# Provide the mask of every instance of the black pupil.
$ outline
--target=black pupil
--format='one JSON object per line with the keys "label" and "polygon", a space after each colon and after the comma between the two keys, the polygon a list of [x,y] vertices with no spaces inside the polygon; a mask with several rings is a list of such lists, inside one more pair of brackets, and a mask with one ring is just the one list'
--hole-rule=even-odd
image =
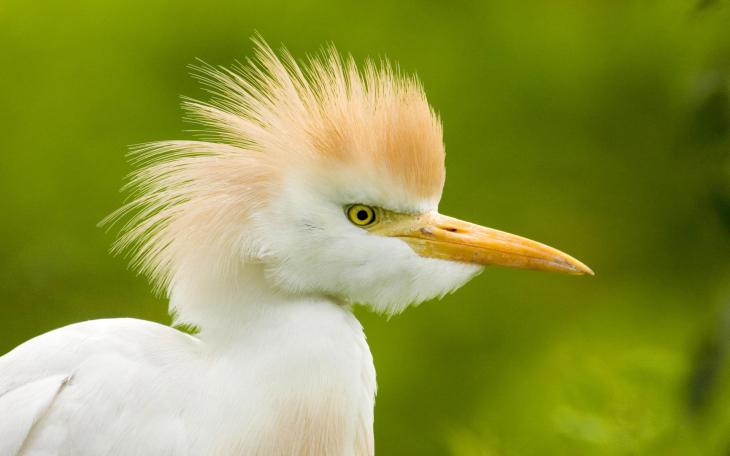
{"label": "black pupil", "polygon": [[368,215],[369,216],[367,211],[360,209],[356,214],[357,219],[360,221],[364,221],[368,219]]}

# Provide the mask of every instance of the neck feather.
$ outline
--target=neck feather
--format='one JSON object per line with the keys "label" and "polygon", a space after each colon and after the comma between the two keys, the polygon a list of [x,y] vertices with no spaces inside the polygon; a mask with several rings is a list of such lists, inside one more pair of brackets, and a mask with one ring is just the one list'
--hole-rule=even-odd
{"label": "neck feather", "polygon": [[171,288],[169,309],[176,325],[188,325],[199,329],[199,337],[203,339],[231,339],[246,332],[248,327],[261,316],[284,305],[306,300],[305,298],[285,294],[274,289],[266,278],[262,264],[243,264],[235,268],[222,269],[205,262],[196,262],[196,268],[182,268],[176,277]]}

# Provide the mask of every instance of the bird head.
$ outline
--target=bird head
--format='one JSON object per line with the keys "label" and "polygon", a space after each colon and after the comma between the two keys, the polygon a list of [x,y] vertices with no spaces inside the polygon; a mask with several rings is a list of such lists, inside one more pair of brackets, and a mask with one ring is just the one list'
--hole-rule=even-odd
{"label": "bird head", "polygon": [[488,265],[493,265],[581,274],[592,273],[586,266],[564,253],[534,241],[439,214],[438,209],[445,178],[441,121],[429,105],[417,79],[403,75],[386,62],[367,63],[360,70],[351,58],[342,59],[332,47],[300,65],[284,50],[278,54],[260,40],[256,40],[256,56],[233,69],[199,66],[196,74],[213,97],[207,103],[186,99],[184,105],[192,119],[206,127],[208,137],[195,141],[165,141],[142,146],[133,153],[138,167],[128,183],[133,198],[110,219],[127,219],[115,249],[132,251],[132,263],[168,293],[182,281],[211,270],[224,276],[249,265],[258,265],[271,288],[282,294],[331,296],[344,301],[366,304],[383,313],[396,314],[408,306],[455,290]]}

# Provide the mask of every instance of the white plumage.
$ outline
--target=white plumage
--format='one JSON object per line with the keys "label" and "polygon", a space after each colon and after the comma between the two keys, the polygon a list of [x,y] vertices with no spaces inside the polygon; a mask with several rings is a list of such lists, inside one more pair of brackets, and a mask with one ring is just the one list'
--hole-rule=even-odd
{"label": "white plumage", "polygon": [[402,76],[388,67],[367,64],[363,72],[330,50],[301,68],[285,51],[280,59],[260,41],[256,59],[234,71],[204,67],[200,75],[215,96],[210,103],[186,102],[193,115],[215,133],[208,141],[171,141],[145,146],[135,157],[140,168],[132,177],[133,200],[111,218],[124,221],[117,249],[131,251],[133,264],[168,294],[175,322],[199,328],[194,336],[154,323],[131,319],[96,320],[68,326],[32,339],[0,358],[0,455],[372,455],[375,372],[363,331],[349,308],[355,302],[391,314],[458,288],[488,264],[576,273],[591,273],[582,263],[552,248],[518,237],[437,214],[444,177],[441,126],[415,79]]}

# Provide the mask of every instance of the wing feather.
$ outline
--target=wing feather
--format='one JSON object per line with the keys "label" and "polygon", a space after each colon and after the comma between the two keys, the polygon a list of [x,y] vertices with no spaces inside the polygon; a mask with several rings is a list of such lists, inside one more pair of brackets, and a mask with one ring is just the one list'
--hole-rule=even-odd
{"label": "wing feather", "polygon": [[36,424],[47,414],[56,398],[71,379],[71,375],[63,375],[59,374],[46,377],[17,387],[0,395],[0,455],[18,455],[31,434]]}

